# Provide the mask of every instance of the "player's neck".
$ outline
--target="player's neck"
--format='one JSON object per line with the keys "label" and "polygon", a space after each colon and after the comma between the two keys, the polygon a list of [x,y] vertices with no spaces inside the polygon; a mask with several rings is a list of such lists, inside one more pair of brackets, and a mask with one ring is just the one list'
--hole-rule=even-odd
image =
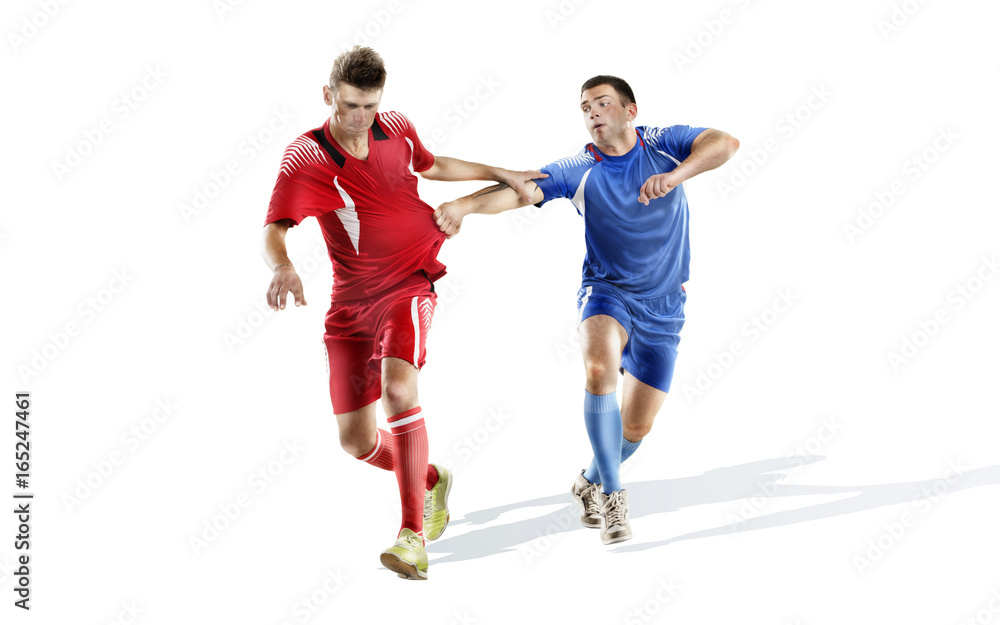
{"label": "player's neck", "polygon": [[366,160],[368,156],[368,134],[367,130],[361,135],[350,134],[345,131],[337,124],[332,119],[329,124],[329,128],[331,135],[338,144],[347,151],[350,155],[359,160]]}
{"label": "player's neck", "polygon": [[621,156],[630,152],[635,146],[637,142],[637,134],[633,128],[629,126],[625,133],[613,139],[607,143],[601,143],[595,142],[595,147],[603,153],[610,156]]}

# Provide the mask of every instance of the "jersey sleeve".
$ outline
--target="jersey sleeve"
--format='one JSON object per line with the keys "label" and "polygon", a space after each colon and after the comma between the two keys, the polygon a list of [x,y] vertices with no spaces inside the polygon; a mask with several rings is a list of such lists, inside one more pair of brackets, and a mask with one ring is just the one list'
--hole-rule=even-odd
{"label": "jersey sleeve", "polygon": [[544,204],[553,199],[560,198],[573,198],[585,171],[594,164],[593,158],[585,148],[576,155],[555,161],[540,168],[542,172],[548,174],[549,178],[542,178],[533,180],[544,194],[544,199],[538,205]]}
{"label": "jersey sleeve", "polygon": [[316,143],[304,137],[292,143],[285,151],[279,173],[271,197],[264,225],[284,219],[291,219],[293,227],[309,216],[316,217],[346,205],[341,195],[330,193],[330,185],[324,182],[324,174],[318,168],[323,158]]}
{"label": "jersey sleeve", "polygon": [[647,136],[651,138],[655,148],[665,152],[679,161],[683,162],[691,154],[691,146],[696,137],[708,128],[683,125],[674,125],[669,127],[649,129]]}
{"label": "jersey sleeve", "polygon": [[435,159],[434,155],[423,145],[418,136],[415,127],[409,119],[404,116],[400,115],[405,121],[406,125],[404,135],[412,144],[412,164],[414,172],[422,172],[428,170],[434,165]]}

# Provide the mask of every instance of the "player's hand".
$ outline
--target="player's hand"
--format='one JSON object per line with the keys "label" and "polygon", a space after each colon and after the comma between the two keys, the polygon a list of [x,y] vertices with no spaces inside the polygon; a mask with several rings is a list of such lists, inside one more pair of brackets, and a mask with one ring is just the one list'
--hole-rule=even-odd
{"label": "player's hand", "polygon": [[637,201],[648,206],[650,200],[657,198],[666,196],[677,186],[682,182],[672,172],[651,176],[642,187]]}
{"label": "player's hand", "polygon": [[298,306],[307,304],[304,298],[302,282],[293,266],[285,265],[276,269],[267,292],[267,304],[274,310],[284,309],[286,304],[286,298],[289,292],[294,297],[295,305]]}
{"label": "player's hand", "polygon": [[451,238],[459,232],[465,215],[470,211],[459,201],[446,202],[440,205],[433,215],[436,223],[440,230],[446,234],[447,238]]}
{"label": "player's hand", "polygon": [[523,204],[526,205],[532,203],[532,192],[527,188],[527,183],[532,180],[546,178],[550,176],[537,170],[519,171],[515,171],[500,169],[497,173],[498,182],[505,184],[515,191]]}

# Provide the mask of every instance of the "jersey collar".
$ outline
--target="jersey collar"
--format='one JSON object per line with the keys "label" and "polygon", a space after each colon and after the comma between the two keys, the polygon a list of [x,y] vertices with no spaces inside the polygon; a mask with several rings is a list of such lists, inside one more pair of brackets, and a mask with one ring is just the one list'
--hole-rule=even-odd
{"label": "jersey collar", "polygon": [[642,134],[636,129],[637,139],[637,144],[628,152],[622,155],[615,156],[606,154],[598,150],[593,143],[587,144],[586,149],[593,155],[598,163],[605,159],[612,162],[618,162],[627,160],[633,157],[633,152],[637,151],[637,147],[644,150],[646,147]]}
{"label": "jersey collar", "polygon": [[330,119],[328,119],[321,129],[317,129],[312,132],[313,136],[320,145],[340,168],[344,168],[346,163],[346,156],[336,146],[336,142],[333,138],[329,130]]}

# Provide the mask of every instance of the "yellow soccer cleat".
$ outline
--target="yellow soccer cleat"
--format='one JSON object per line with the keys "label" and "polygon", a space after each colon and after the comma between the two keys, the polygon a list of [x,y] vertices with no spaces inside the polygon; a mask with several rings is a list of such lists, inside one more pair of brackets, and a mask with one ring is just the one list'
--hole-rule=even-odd
{"label": "yellow soccer cleat", "polygon": [[400,533],[394,545],[381,553],[380,560],[383,566],[397,573],[400,578],[415,580],[427,580],[428,562],[427,555],[421,536],[407,528],[403,528]]}
{"label": "yellow soccer cleat", "polygon": [[438,482],[429,490],[425,491],[423,522],[425,536],[428,541],[434,541],[442,535],[450,519],[450,514],[446,504],[452,485],[452,473],[447,469],[437,465],[433,465],[438,474]]}

